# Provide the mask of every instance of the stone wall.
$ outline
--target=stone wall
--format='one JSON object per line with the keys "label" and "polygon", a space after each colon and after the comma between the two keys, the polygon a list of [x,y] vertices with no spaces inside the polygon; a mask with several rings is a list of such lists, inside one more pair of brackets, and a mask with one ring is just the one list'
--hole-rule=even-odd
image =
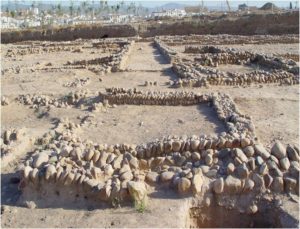
{"label": "stone wall", "polygon": [[226,202],[224,198],[228,197],[233,201],[236,197],[244,203],[241,213],[253,214],[257,212],[256,197],[264,193],[285,193],[299,194],[299,149],[294,146],[286,146],[277,141],[270,149],[266,149],[263,145],[245,137],[241,138],[236,138],[225,135],[212,138],[206,136],[178,137],[169,137],[139,145],[121,144],[111,145],[94,143],[90,141],[83,141],[69,130],[57,128],[55,130],[46,134],[39,141],[38,145],[34,152],[21,169],[21,180],[20,187],[23,192],[23,198],[27,200],[34,200],[37,195],[43,195],[43,201],[55,194],[57,198],[64,193],[68,193],[69,201],[93,200],[97,203],[104,201],[108,201],[113,204],[130,199],[137,201],[144,201],[147,196],[148,185],[168,187],[174,189],[183,196],[190,195],[209,195],[217,201],[222,206],[230,208],[232,202]]}
{"label": "stone wall", "polygon": [[[177,37],[171,39],[170,37],[156,37],[154,41],[159,50],[167,59],[173,65],[173,69],[180,79],[174,81],[172,86],[179,87],[199,87],[213,85],[228,85],[233,86],[248,85],[258,83],[274,83],[291,85],[295,84],[299,84],[299,68],[295,61],[288,59],[254,53],[246,51],[241,52],[227,48],[225,49],[213,46],[185,46],[185,52],[197,54],[193,60],[184,59],[179,57],[179,54],[164,42],[170,38],[169,42],[176,40],[175,42],[179,42]],[[219,64],[250,65],[254,64],[264,68],[268,68],[268,71],[262,70],[254,70],[248,73],[229,72],[222,71],[213,67],[218,67]],[[180,38],[181,42],[185,42],[184,40],[191,38],[189,37]],[[248,40],[254,39],[259,37],[247,37]]]}
{"label": "stone wall", "polygon": [[245,135],[250,138],[254,138],[254,126],[252,122],[250,117],[241,113],[236,107],[234,102],[228,95],[219,93],[220,94],[198,94],[191,92],[181,91],[183,92],[168,92],[150,91],[146,92],[138,91],[135,89],[111,88],[107,88],[105,93],[98,93],[101,101],[107,100],[111,104],[121,104],[144,105],[156,105],[179,106],[185,106],[196,105],[202,103],[211,103],[216,112],[219,119],[224,122],[227,127],[229,133],[233,135]]}
{"label": "stone wall", "polygon": [[[66,120],[59,120],[57,125],[54,129],[37,140],[33,153],[24,164],[20,171],[21,179],[19,187],[22,191],[22,198],[27,201],[32,200],[36,201],[40,195],[43,200],[36,202],[39,208],[49,203],[48,207],[53,205],[53,199],[79,203],[83,201],[91,201],[95,203],[107,202],[113,205],[130,199],[141,202],[146,200],[149,186],[170,188],[176,190],[181,196],[198,195],[203,196],[204,204],[207,204],[207,197],[214,198],[220,206],[227,208],[233,208],[232,201],[239,201],[244,204],[239,209],[242,213],[253,214],[259,211],[256,200],[263,193],[289,193],[299,195],[299,150],[297,146],[283,144],[276,140],[271,148],[266,148],[253,136],[254,130],[250,117],[240,113],[232,99],[228,95],[220,93],[201,94],[190,92],[166,92],[152,91],[144,92],[136,89],[114,88],[107,88],[106,93],[99,93],[95,101],[102,101],[104,105],[110,103],[140,105],[195,105],[199,103],[210,103],[221,120],[225,122],[228,128],[228,132],[223,132],[218,135],[180,136],[175,135],[160,138],[137,145],[116,143],[111,145],[89,141],[83,141],[76,133],[78,125]],[[82,92],[69,97],[74,105],[82,100],[94,100]],[[34,104],[47,103],[36,99]],[[226,198],[230,198],[230,202],[226,202]]]}
{"label": "stone wall", "polygon": [[[246,63],[247,65],[255,63],[259,66],[268,67],[271,71],[257,70],[247,73],[224,72],[207,66],[218,66],[219,63],[224,64],[240,64],[244,59],[234,55],[221,55],[217,54],[216,58],[207,56],[204,53],[202,57],[195,58],[196,62],[181,61],[173,63],[173,69],[180,78],[180,79],[174,83],[179,87],[198,87],[212,85],[226,85],[235,86],[257,84],[257,83],[261,84],[276,83],[281,85],[285,84],[288,85],[299,84],[299,78],[298,73],[300,69],[296,66],[289,66],[286,61],[257,54],[241,53],[241,57],[249,56],[248,55],[252,56]],[[227,58],[221,58],[224,56]]]}
{"label": "stone wall", "polygon": [[124,67],[132,50],[132,47],[136,41],[132,40],[130,41],[118,42],[121,44],[122,48],[117,53],[104,57],[87,60],[83,60],[75,61],[67,63],[67,65],[78,66],[83,66],[84,68],[91,65],[95,66],[93,67],[88,67],[88,69],[94,72],[98,73],[102,71],[109,72],[114,72],[122,70]]}
{"label": "stone wall", "polygon": [[177,52],[164,43],[159,37],[155,37],[154,42],[155,45],[158,49],[164,56],[167,60],[167,61],[171,63],[176,58]]}

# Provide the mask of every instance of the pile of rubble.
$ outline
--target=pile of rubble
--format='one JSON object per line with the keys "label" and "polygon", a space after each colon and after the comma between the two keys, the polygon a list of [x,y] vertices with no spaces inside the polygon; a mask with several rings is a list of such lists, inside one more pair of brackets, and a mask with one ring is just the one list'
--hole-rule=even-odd
{"label": "pile of rubble", "polygon": [[90,78],[88,77],[86,78],[78,79],[77,77],[74,81],[70,82],[67,83],[62,86],[69,87],[82,87],[90,83]]}
{"label": "pile of rubble", "polygon": [[297,54],[287,53],[288,54],[283,54],[279,55],[286,59],[290,59],[294,61],[299,62],[299,55]]}
{"label": "pile of rubble", "polygon": [[6,162],[7,158],[10,158],[14,156],[13,154],[20,149],[17,148],[22,147],[24,148],[25,147],[19,144],[25,143],[20,140],[24,141],[25,130],[23,129],[15,129],[11,128],[11,129],[4,130],[2,134],[1,135],[0,141],[1,149],[1,155],[2,165]]}
{"label": "pile of rubble", "polygon": [[247,115],[242,114],[237,108],[234,102],[230,97],[229,95],[221,93],[215,94],[217,93],[215,93],[211,95],[211,98],[212,102],[214,109],[215,109],[219,119],[222,121],[224,121],[226,125],[229,132],[230,133],[234,135],[238,135],[242,136],[246,134],[247,137],[251,138],[255,137],[255,128],[251,120],[251,117]]}
{"label": "pile of rubble", "polygon": [[20,139],[20,134],[18,130],[13,129],[11,130],[5,130],[2,135],[1,138],[1,157],[10,153],[11,153],[12,149],[10,146],[12,143],[12,142]]}
{"label": "pile of rubble", "polygon": [[9,101],[7,97],[3,96],[1,98],[1,106],[4,106],[9,105]]}
{"label": "pile of rubble", "polygon": [[144,87],[145,85],[146,87],[149,86],[157,86],[157,84],[158,86],[157,81],[145,81]]}
{"label": "pile of rubble", "polygon": [[60,98],[53,98],[52,96],[44,95],[35,95],[37,94],[31,95],[30,94],[24,95],[20,95],[16,100],[25,105],[29,105],[32,108],[36,109],[44,106],[50,108],[54,107],[61,108],[66,108],[70,106],[76,106],[82,102],[87,96],[89,94],[89,90],[79,90],[81,91],[72,92],[66,96],[64,96]]}
{"label": "pile of rubble", "polygon": [[56,98],[51,98],[50,96],[44,95],[32,95],[29,94],[25,95],[20,95],[17,99],[19,102],[25,105],[29,105],[30,107],[35,109],[41,107],[41,106],[52,107],[59,107],[59,108],[63,107],[67,107],[69,106],[68,102],[63,100],[64,99]]}

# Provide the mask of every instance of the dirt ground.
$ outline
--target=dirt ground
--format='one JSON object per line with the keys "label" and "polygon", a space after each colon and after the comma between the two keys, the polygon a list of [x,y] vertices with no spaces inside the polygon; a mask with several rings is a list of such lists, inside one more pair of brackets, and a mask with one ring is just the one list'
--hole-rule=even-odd
{"label": "dirt ground", "polygon": [[[288,144],[299,144],[299,86],[256,85],[248,87],[232,87],[222,86],[210,88],[192,88],[178,89],[170,88],[168,83],[177,76],[171,71],[171,66],[153,45],[148,42],[136,43],[127,63],[126,71],[99,75],[86,69],[63,69],[56,71],[40,71],[30,72],[27,67],[36,67],[38,62],[46,63],[51,62],[53,67],[60,67],[68,60],[90,59],[105,55],[101,52],[91,55],[91,48],[87,48],[83,53],[77,54],[63,51],[49,54],[33,54],[22,56],[18,56],[16,61],[11,58],[5,57],[7,50],[15,45],[1,45],[2,69],[18,66],[25,66],[24,71],[18,74],[14,73],[5,73],[1,79],[1,93],[10,100],[10,104],[1,108],[1,132],[9,128],[25,128],[28,136],[36,138],[44,134],[54,127],[53,119],[67,117],[77,124],[85,116],[92,115],[91,121],[83,125],[78,134],[83,139],[87,139],[100,143],[133,143],[137,144],[150,141],[169,135],[185,135],[216,134],[227,130],[224,125],[218,118],[212,108],[206,105],[182,107],[121,105],[101,112],[92,112],[77,108],[51,108],[46,117],[41,112],[36,112],[27,106],[20,104],[13,100],[20,94],[38,94],[59,97],[80,89],[87,89],[93,93],[100,91],[104,92],[107,87],[137,88],[141,90],[167,91],[182,90],[204,93],[219,92],[224,92],[230,95],[242,112],[251,116],[258,139],[267,146],[277,138]],[[1,168],[1,194],[2,200],[1,223],[1,227],[142,227],[185,227],[188,219],[189,198],[180,198],[170,191],[161,191],[157,193],[153,190],[149,206],[143,214],[137,213],[132,206],[125,206],[121,208],[86,209],[58,208],[46,208],[28,209],[17,202],[20,193],[11,178],[16,177],[19,164],[26,158],[26,152],[19,152],[18,156],[7,166]],[[263,46],[237,46],[242,50],[259,50],[263,52],[278,53],[295,53],[296,44],[282,44]],[[90,77],[90,83],[79,88],[66,87],[63,85],[78,78],[86,78]],[[144,86],[145,81],[157,82],[157,86]],[[293,213],[299,210],[294,208]]]}

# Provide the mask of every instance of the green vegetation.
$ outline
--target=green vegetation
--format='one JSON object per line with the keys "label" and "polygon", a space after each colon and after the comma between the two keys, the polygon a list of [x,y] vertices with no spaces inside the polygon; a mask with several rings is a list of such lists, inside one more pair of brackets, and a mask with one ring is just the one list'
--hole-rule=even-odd
{"label": "green vegetation", "polygon": [[145,211],[147,206],[146,205],[146,197],[143,197],[145,198],[140,201],[136,200],[134,200],[134,206],[137,212],[142,213],[146,212]]}
{"label": "green vegetation", "polygon": [[120,208],[121,207],[120,203],[121,201],[119,197],[115,197],[113,198],[111,203],[114,208]]}
{"label": "green vegetation", "polygon": [[13,19],[16,15],[15,11],[10,11],[10,14]]}

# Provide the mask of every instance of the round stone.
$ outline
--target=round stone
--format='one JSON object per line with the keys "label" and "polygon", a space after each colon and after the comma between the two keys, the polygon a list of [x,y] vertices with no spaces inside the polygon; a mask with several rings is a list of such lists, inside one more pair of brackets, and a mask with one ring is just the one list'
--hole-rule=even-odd
{"label": "round stone", "polygon": [[40,153],[35,156],[34,155],[33,162],[33,167],[36,168],[40,167],[43,164],[47,163],[49,159],[49,157],[47,153],[42,152]]}
{"label": "round stone", "polygon": [[193,163],[194,162],[198,161],[202,158],[201,157],[200,153],[194,151],[194,153],[193,151],[191,156],[192,158]]}
{"label": "round stone", "polygon": [[258,209],[257,205],[253,204],[249,206],[248,206],[247,210],[247,214],[255,214],[258,210]]}
{"label": "round stone", "polygon": [[254,188],[255,184],[253,180],[250,179],[246,179],[244,186],[244,187],[243,191],[246,192],[250,191]]}
{"label": "round stone", "polygon": [[243,148],[243,151],[248,158],[253,156],[255,152],[254,148],[251,146],[245,146],[247,147]]}
{"label": "round stone", "polygon": [[258,144],[254,146],[255,152],[264,159],[268,159],[270,157],[270,153],[260,144]]}
{"label": "round stone", "polygon": [[148,173],[147,173],[146,177],[146,181],[150,183],[151,184],[155,183],[157,182],[159,178],[159,174],[155,172],[150,172]]}
{"label": "round stone", "polygon": [[197,175],[196,173],[192,179],[192,189],[193,193],[200,193],[202,189],[203,181],[203,177],[201,173],[197,173]]}
{"label": "round stone", "polygon": [[210,166],[212,164],[213,160],[213,158],[211,154],[207,154],[209,155],[206,155],[205,160],[206,165]]}
{"label": "round stone", "polygon": [[281,168],[284,170],[288,170],[290,166],[290,162],[288,158],[286,157],[285,157],[281,159],[280,162]]}
{"label": "round stone", "polygon": [[219,194],[223,192],[224,190],[224,182],[223,178],[219,178],[215,180],[213,184],[213,189],[215,193]]}
{"label": "round stone", "polygon": [[160,179],[162,182],[166,182],[171,181],[174,175],[174,172],[167,171],[162,173],[161,172]]}
{"label": "round stone", "polygon": [[227,174],[229,175],[233,173],[235,169],[235,167],[233,163],[229,163],[227,167]]}
{"label": "round stone", "polygon": [[200,144],[200,141],[198,140],[192,140],[191,143],[191,149],[195,151],[197,151]]}
{"label": "round stone", "polygon": [[188,192],[190,189],[191,185],[191,181],[187,178],[183,177],[184,178],[180,178],[178,182],[178,190],[180,194],[184,194]]}
{"label": "round stone", "polygon": [[173,151],[177,152],[180,151],[181,147],[181,145],[180,141],[177,140],[172,142],[172,147]]}
{"label": "round stone", "polygon": [[243,148],[250,145],[251,144],[251,140],[247,138],[242,138],[241,141],[241,147]]}
{"label": "round stone", "polygon": [[275,142],[271,150],[271,154],[272,154],[279,159],[281,159],[285,157],[286,157],[287,154],[286,149],[282,144],[280,141],[275,141]]}

